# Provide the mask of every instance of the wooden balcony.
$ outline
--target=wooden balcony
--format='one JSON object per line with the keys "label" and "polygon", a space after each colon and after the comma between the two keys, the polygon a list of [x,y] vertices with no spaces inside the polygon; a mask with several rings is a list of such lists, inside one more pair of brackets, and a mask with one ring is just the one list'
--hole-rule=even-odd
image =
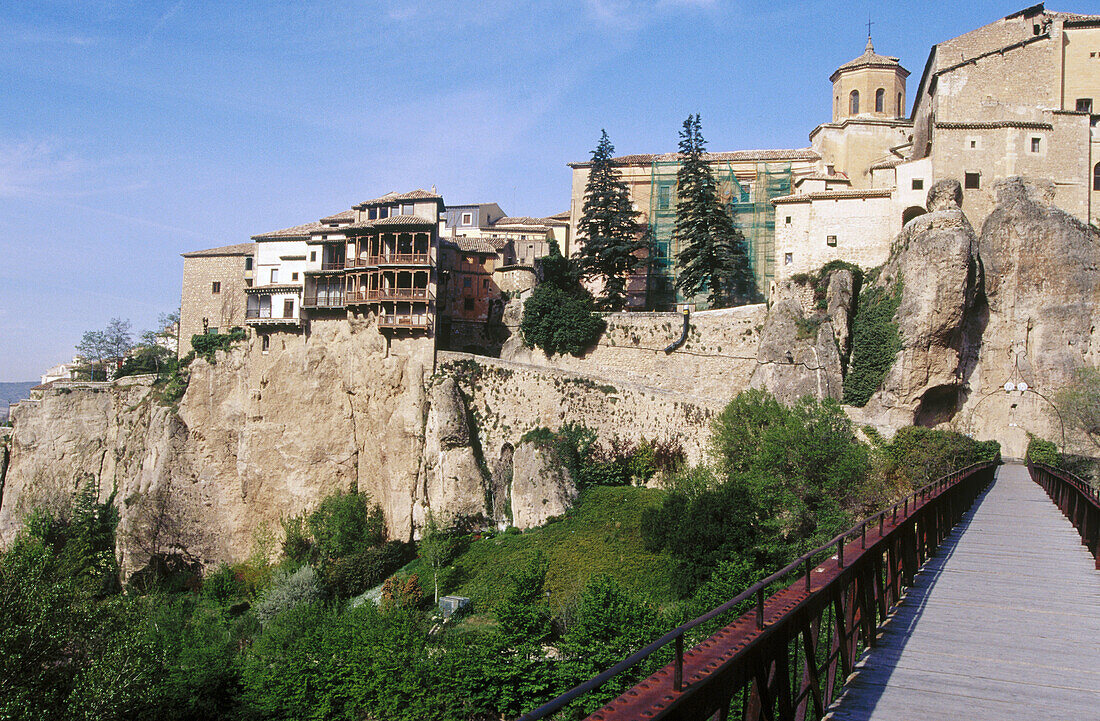
{"label": "wooden balcony", "polygon": [[253,325],[263,325],[267,324],[274,325],[300,325],[300,319],[292,316],[287,316],[273,315],[269,309],[262,309],[252,308],[246,310],[245,318],[246,324]]}
{"label": "wooden balcony", "polygon": [[400,300],[421,301],[426,302],[434,297],[427,288],[402,288],[385,288],[378,291],[372,291],[378,294],[378,300]]}
{"label": "wooden balcony", "polygon": [[431,328],[431,321],[425,316],[417,317],[406,315],[380,315],[378,318],[378,328],[397,329],[422,330],[427,330]]}
{"label": "wooden balcony", "polygon": [[304,296],[301,304],[303,308],[342,308],[345,304],[343,291],[331,292],[326,295],[308,294]]}
{"label": "wooden balcony", "polygon": [[370,258],[347,258],[344,265],[344,269],[350,269],[374,267],[376,264],[372,262]]}
{"label": "wooden balcony", "polygon": [[408,254],[393,254],[378,256],[374,256],[370,258],[370,264],[377,266],[427,266],[431,264],[431,258],[430,253],[410,253]]}

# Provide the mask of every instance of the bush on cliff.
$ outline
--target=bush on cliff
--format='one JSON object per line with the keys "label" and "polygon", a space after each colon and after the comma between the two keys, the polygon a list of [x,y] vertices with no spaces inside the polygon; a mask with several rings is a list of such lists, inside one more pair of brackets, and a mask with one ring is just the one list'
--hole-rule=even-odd
{"label": "bush on cliff", "polygon": [[248,336],[246,331],[239,327],[235,327],[225,334],[213,333],[192,335],[192,347],[196,357],[202,357],[210,363],[215,363],[215,352],[220,351],[227,351],[237,342],[246,340]]}
{"label": "bush on cliff", "polygon": [[568,353],[578,356],[597,343],[606,326],[605,322],[596,315],[594,301],[590,293],[579,282],[577,272],[571,261],[561,255],[556,243],[551,243],[550,254],[537,260],[539,281],[531,295],[525,302],[520,328],[524,343],[529,348],[539,347],[549,356]]}
{"label": "bush on cliff", "polygon": [[1056,445],[1052,442],[1037,437],[1033,435],[1029,435],[1029,442],[1026,451],[1026,460],[1031,463],[1039,463],[1055,467],[1059,465],[1060,455]]}
{"label": "bush on cliff", "polygon": [[868,287],[859,296],[857,312],[853,321],[851,362],[843,384],[843,403],[863,407],[881,385],[902,346],[897,323],[894,318],[900,304],[902,292],[900,281],[891,291],[875,286]]}

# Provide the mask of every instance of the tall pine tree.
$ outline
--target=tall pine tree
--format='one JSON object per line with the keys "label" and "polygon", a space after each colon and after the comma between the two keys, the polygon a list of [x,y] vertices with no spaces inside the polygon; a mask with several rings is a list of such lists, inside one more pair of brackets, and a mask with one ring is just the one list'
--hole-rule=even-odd
{"label": "tall pine tree", "polygon": [[734,225],[731,215],[720,202],[716,181],[704,159],[705,141],[701,134],[700,116],[696,114],[687,118],[680,133],[679,154],[681,166],[677,174],[676,224],[673,233],[673,241],[679,245],[677,287],[685,297],[691,298],[705,287],[708,291],[708,305],[712,308],[747,302],[757,295],[744,236]]}
{"label": "tall pine tree", "polygon": [[626,302],[626,279],[642,261],[639,251],[648,248],[647,236],[637,221],[638,212],[633,209],[628,189],[611,161],[614,149],[604,129],[596,149],[592,153],[591,166],[584,196],[583,214],[578,224],[578,236],[583,242],[582,248],[575,255],[582,277],[588,279],[599,278],[604,282],[599,304],[610,310],[621,310]]}

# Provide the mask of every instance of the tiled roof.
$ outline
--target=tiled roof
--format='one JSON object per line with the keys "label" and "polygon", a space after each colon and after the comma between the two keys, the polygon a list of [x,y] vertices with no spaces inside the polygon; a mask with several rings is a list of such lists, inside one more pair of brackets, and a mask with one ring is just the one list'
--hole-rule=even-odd
{"label": "tiled roof", "polygon": [[475,238],[460,236],[446,239],[446,243],[455,247],[462,252],[467,252],[491,254],[496,254],[499,249],[491,240],[483,238]]}
{"label": "tiled roof", "polygon": [[255,251],[255,247],[254,243],[242,243],[203,250],[194,251],[181,254],[183,258],[206,257],[231,256],[245,256],[252,255]]}
{"label": "tiled roof", "polygon": [[366,229],[377,227],[394,226],[407,226],[434,227],[436,222],[419,216],[411,215],[395,215],[383,219],[369,220],[362,221],[345,226],[341,228],[331,230],[348,231]]}
{"label": "tiled roof", "polygon": [[845,63],[838,68],[837,72],[863,66],[873,66],[900,67],[899,62],[899,58],[876,54],[870,37],[869,37],[863,54]]}
{"label": "tiled roof", "polygon": [[564,211],[547,217],[546,220],[551,220],[562,221],[568,223],[571,215],[569,210]]}
{"label": "tiled roof", "polygon": [[255,240],[263,240],[293,238],[303,238],[307,237],[311,231],[324,227],[320,222],[313,222],[305,224],[251,236]]}
{"label": "tiled roof", "polygon": [[811,175],[799,177],[795,182],[796,185],[808,180],[814,181],[812,180],[840,183],[845,183],[850,184],[850,179],[842,175],[813,174]]}
{"label": "tiled roof", "polygon": [[[770,161],[819,160],[820,155],[808,147],[803,149],[764,149],[709,153],[704,153],[704,159],[709,162]],[[679,159],[679,153],[664,153],[662,154],[637,154],[614,157],[611,162],[617,165],[635,165],[650,164],[654,162],[673,162]],[[568,163],[569,167],[577,168],[591,166],[591,161]]]}
{"label": "tiled roof", "polygon": [[875,163],[870,166],[870,170],[893,168],[905,162],[907,162],[905,158],[892,158],[884,160]]}
{"label": "tiled roof", "polygon": [[442,199],[442,196],[434,192],[421,189],[411,191],[402,194],[392,191],[378,198],[364,201],[356,205],[357,208],[366,205],[413,200]]}
{"label": "tiled roof", "polygon": [[355,212],[352,208],[333,215],[325,217],[320,219],[320,222],[325,223],[348,222],[353,221],[355,216]]}
{"label": "tiled roof", "polygon": [[830,190],[796,194],[778,197],[772,200],[773,204],[808,202],[814,200],[830,200],[849,199],[890,197],[893,191],[889,188],[872,188],[868,189],[858,189]]}

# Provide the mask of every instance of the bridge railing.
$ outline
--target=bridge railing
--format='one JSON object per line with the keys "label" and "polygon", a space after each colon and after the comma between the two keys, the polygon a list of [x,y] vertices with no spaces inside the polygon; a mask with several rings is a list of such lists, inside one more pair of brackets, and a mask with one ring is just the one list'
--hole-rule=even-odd
{"label": "bridge railing", "polygon": [[1038,483],[1080,533],[1082,542],[1094,557],[1095,568],[1100,570],[1100,490],[1070,472],[1043,464],[1028,462],[1028,469],[1032,479]]}
{"label": "bridge railing", "polygon": [[[545,720],[671,645],[674,660],[587,717],[597,721],[617,719],[707,718],[721,710],[722,718],[819,719],[852,669],[861,648],[875,645],[875,631],[917,572],[992,479],[997,460],[975,464],[933,481],[885,510],[870,517],[705,614],[677,627],[602,673],[521,717],[520,721]],[[755,607],[686,652],[684,646],[694,630],[750,601]],[[802,576],[778,591],[775,587],[793,576]]]}

